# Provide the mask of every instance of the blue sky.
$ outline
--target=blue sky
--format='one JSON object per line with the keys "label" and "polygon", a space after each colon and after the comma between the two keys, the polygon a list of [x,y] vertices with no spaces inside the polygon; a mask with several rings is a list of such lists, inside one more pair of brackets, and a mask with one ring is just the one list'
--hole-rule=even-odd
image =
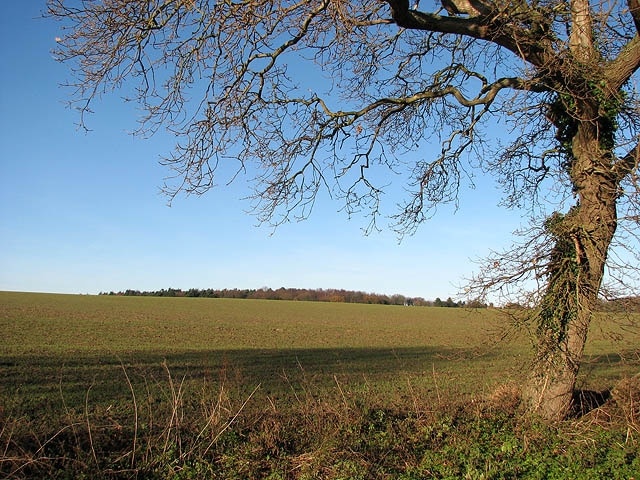
{"label": "blue sky", "polygon": [[[134,105],[123,103],[117,94],[106,96],[94,106],[96,113],[89,119],[90,133],[76,129],[78,115],[64,105],[71,92],[59,86],[69,77],[68,66],[55,63],[50,52],[60,34],[58,23],[39,18],[45,1],[30,0],[23,2],[6,2],[0,24],[0,47],[4,64],[0,76],[0,290],[84,293],[126,289],[195,288],[258,288],[262,287],[337,288],[432,298],[453,296],[475,267],[471,261],[509,243],[511,232],[522,223],[517,212],[507,212],[497,207],[500,197],[490,180],[476,180],[476,189],[463,192],[458,212],[443,206],[435,217],[400,243],[390,229],[364,237],[365,218],[347,219],[339,203],[321,202],[309,220],[282,226],[274,232],[267,226],[259,227],[255,218],[245,213],[251,205],[241,199],[251,192],[242,180],[229,187],[218,188],[201,197],[178,197],[169,208],[159,189],[168,172],[158,164],[159,155],[170,152],[173,139],[159,134],[147,140],[131,137],[137,115]],[[393,197],[384,199],[390,206],[395,204]]]}

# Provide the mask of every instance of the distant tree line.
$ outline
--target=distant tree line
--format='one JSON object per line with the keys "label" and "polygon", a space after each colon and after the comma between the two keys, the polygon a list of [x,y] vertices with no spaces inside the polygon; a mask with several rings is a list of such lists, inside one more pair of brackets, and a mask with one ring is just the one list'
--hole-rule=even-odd
{"label": "distant tree line", "polygon": [[100,292],[100,295],[176,297],[226,298],[308,301],[373,304],[419,306],[487,308],[486,304],[476,301],[455,301],[450,297],[443,301],[437,297],[433,302],[420,297],[409,297],[399,294],[389,295],[339,289],[320,289],[282,288],[274,289],[265,287],[258,289],[201,289],[193,288],[186,290],[171,288],[152,291],[142,291],[129,289],[117,292]]}

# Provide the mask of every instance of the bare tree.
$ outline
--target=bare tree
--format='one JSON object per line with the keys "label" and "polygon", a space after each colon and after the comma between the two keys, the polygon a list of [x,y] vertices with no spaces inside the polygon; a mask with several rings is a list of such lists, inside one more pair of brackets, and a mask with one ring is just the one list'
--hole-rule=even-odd
{"label": "bare tree", "polygon": [[[96,96],[121,87],[147,111],[140,128],[151,133],[163,127],[176,135],[176,149],[163,160],[173,173],[165,188],[171,199],[178,193],[201,194],[213,187],[220,165],[234,164],[237,172],[254,177],[253,201],[259,219],[276,224],[308,215],[320,190],[342,199],[348,213],[365,212],[376,229],[381,197],[392,177],[402,180],[409,193],[390,223],[402,234],[411,233],[443,203],[454,202],[471,172],[480,169],[503,186],[505,208],[523,208],[535,220],[527,238],[513,251],[495,255],[479,273],[473,286],[482,293],[537,285],[538,362],[531,382],[530,405],[551,420],[567,415],[593,312],[602,290],[606,267],[616,267],[611,248],[619,240],[637,253],[639,133],[640,117],[636,73],[640,64],[640,6],[638,0],[452,0],[411,6],[407,0],[372,1],[326,0],[48,0],[48,14],[62,21],[66,30],[58,44],[57,59],[71,63],[76,77],[74,102],[84,118]],[[424,154],[426,144],[439,146],[435,155]],[[497,123],[504,134],[490,141]]]}

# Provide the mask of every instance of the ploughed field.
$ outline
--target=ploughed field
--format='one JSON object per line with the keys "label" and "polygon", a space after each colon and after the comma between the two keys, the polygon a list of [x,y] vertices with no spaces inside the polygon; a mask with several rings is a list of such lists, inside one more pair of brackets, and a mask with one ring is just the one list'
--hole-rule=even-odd
{"label": "ploughed field", "polygon": [[[144,472],[151,478],[197,478],[178,475],[200,467],[210,478],[257,477],[290,478],[382,478],[394,472],[418,472],[402,478],[445,478],[425,464],[426,453],[416,454],[412,465],[408,448],[392,467],[377,465],[390,455],[366,462],[362,454],[349,457],[357,445],[326,445],[351,424],[388,429],[396,417],[439,425],[448,432],[442,418],[455,419],[462,404],[465,414],[506,410],[515,419],[517,390],[529,368],[530,350],[526,332],[513,330],[509,316],[499,310],[226,299],[92,296],[0,292],[0,448],[4,449],[0,472],[15,477],[60,473],[129,478]],[[587,348],[579,387],[595,390],[610,388],[621,378],[632,376],[640,370],[640,335],[634,314],[598,315]],[[264,465],[252,468],[231,462],[252,456],[237,449],[250,444]],[[304,433],[281,430],[297,418]],[[506,446],[502,438],[496,448],[523,449],[520,439]],[[622,449],[640,432],[628,429]],[[273,446],[262,436],[278,430]],[[486,398],[499,399],[508,405],[486,404]],[[441,442],[452,435],[432,433]],[[367,437],[366,432],[351,432],[352,437]],[[336,465],[337,451],[346,456]],[[57,454],[45,453],[55,444]]]}

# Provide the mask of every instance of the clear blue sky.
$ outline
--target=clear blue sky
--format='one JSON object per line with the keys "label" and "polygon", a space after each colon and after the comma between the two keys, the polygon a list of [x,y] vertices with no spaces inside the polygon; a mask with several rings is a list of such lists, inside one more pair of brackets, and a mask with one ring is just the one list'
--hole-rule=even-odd
{"label": "clear blue sky", "polygon": [[[471,261],[510,242],[510,234],[521,222],[517,212],[506,212],[496,206],[500,198],[491,181],[477,181],[477,189],[464,192],[458,212],[446,206],[414,235],[399,243],[392,230],[362,236],[366,218],[347,219],[339,203],[323,202],[308,221],[285,225],[274,232],[268,227],[257,227],[255,218],[245,213],[250,205],[240,199],[250,192],[242,180],[229,188],[219,188],[202,197],[179,197],[170,208],[158,190],[168,172],[158,165],[158,156],[171,150],[171,139],[160,135],[144,141],[127,134],[136,127],[136,106],[124,104],[116,94],[102,98],[89,121],[92,133],[77,130],[78,115],[64,104],[71,92],[59,86],[69,77],[68,66],[55,63],[50,53],[60,32],[58,23],[39,18],[45,1],[31,1],[5,2],[0,23],[0,47],[3,61],[0,88],[0,290],[84,293],[126,289],[195,288],[258,288],[262,287],[337,288],[432,298],[454,296],[463,280],[474,271]],[[395,205],[394,198],[385,198],[389,205]]]}

